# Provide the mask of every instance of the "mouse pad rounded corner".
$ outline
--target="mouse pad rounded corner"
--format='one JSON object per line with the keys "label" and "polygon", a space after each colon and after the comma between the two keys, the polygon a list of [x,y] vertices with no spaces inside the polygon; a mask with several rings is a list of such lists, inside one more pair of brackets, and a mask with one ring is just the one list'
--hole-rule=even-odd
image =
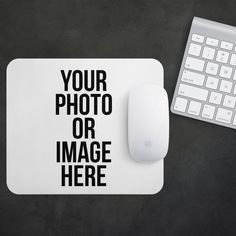
{"label": "mouse pad rounded corner", "polygon": [[128,151],[127,122],[128,98],[130,88],[145,83],[157,83],[163,87],[163,67],[157,60],[153,59],[14,59],[8,64],[7,71],[7,185],[10,191],[16,194],[154,194],[160,191],[164,183],[163,160],[150,163],[144,163],[133,160]]}

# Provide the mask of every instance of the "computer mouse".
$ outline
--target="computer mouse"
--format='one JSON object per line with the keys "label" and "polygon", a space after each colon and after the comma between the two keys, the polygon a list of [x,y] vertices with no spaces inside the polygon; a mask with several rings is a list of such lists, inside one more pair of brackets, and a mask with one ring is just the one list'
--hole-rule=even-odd
{"label": "computer mouse", "polygon": [[133,159],[137,161],[144,162],[158,161],[164,158],[168,152],[169,140],[169,112],[168,97],[166,92],[164,88],[156,84],[143,84],[145,85],[140,85],[131,89],[129,94],[128,103],[128,144],[130,153]]}

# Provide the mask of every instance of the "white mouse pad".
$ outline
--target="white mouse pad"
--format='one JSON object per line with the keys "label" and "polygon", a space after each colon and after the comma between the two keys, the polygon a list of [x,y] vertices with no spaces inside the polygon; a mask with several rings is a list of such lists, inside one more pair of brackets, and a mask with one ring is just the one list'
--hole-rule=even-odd
{"label": "white mouse pad", "polygon": [[136,162],[129,154],[127,132],[127,110],[129,89],[143,83],[157,83],[163,87],[163,68],[157,60],[151,59],[15,59],[8,64],[7,71],[7,186],[13,193],[20,194],[155,194],[163,187],[163,160],[157,162],[147,163]]}

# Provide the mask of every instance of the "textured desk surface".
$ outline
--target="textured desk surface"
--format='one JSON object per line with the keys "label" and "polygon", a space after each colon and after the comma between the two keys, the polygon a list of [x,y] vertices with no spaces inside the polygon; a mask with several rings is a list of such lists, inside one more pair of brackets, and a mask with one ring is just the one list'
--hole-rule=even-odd
{"label": "textured desk surface", "polygon": [[109,0],[105,1],[85,0],[76,1],[48,0],[49,1],[36,0],[26,1],[0,0],[0,104],[1,108],[0,119],[0,125],[2,132],[0,139],[1,158],[0,163],[0,235],[7,235],[182,235],[236,235],[236,131],[171,114],[170,119],[170,149],[165,161],[165,186],[159,194],[152,196],[18,196],[11,193],[6,186],[6,151],[5,130],[6,123],[5,112],[6,92],[5,70],[9,61],[18,57],[53,57],[57,58],[110,57],[152,57],[162,61],[165,71],[165,87],[171,101],[191,22],[193,16],[197,16],[236,26],[235,1],[209,0],[142,1],[138,0],[120,1]]}

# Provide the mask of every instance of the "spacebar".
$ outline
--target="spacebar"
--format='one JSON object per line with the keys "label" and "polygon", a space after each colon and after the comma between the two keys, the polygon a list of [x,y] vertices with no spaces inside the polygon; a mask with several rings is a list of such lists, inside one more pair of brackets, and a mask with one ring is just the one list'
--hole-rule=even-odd
{"label": "spacebar", "polygon": [[178,94],[183,96],[191,98],[196,99],[203,101],[206,101],[207,99],[208,94],[208,90],[203,89],[187,85],[183,84],[180,84],[178,92]]}

